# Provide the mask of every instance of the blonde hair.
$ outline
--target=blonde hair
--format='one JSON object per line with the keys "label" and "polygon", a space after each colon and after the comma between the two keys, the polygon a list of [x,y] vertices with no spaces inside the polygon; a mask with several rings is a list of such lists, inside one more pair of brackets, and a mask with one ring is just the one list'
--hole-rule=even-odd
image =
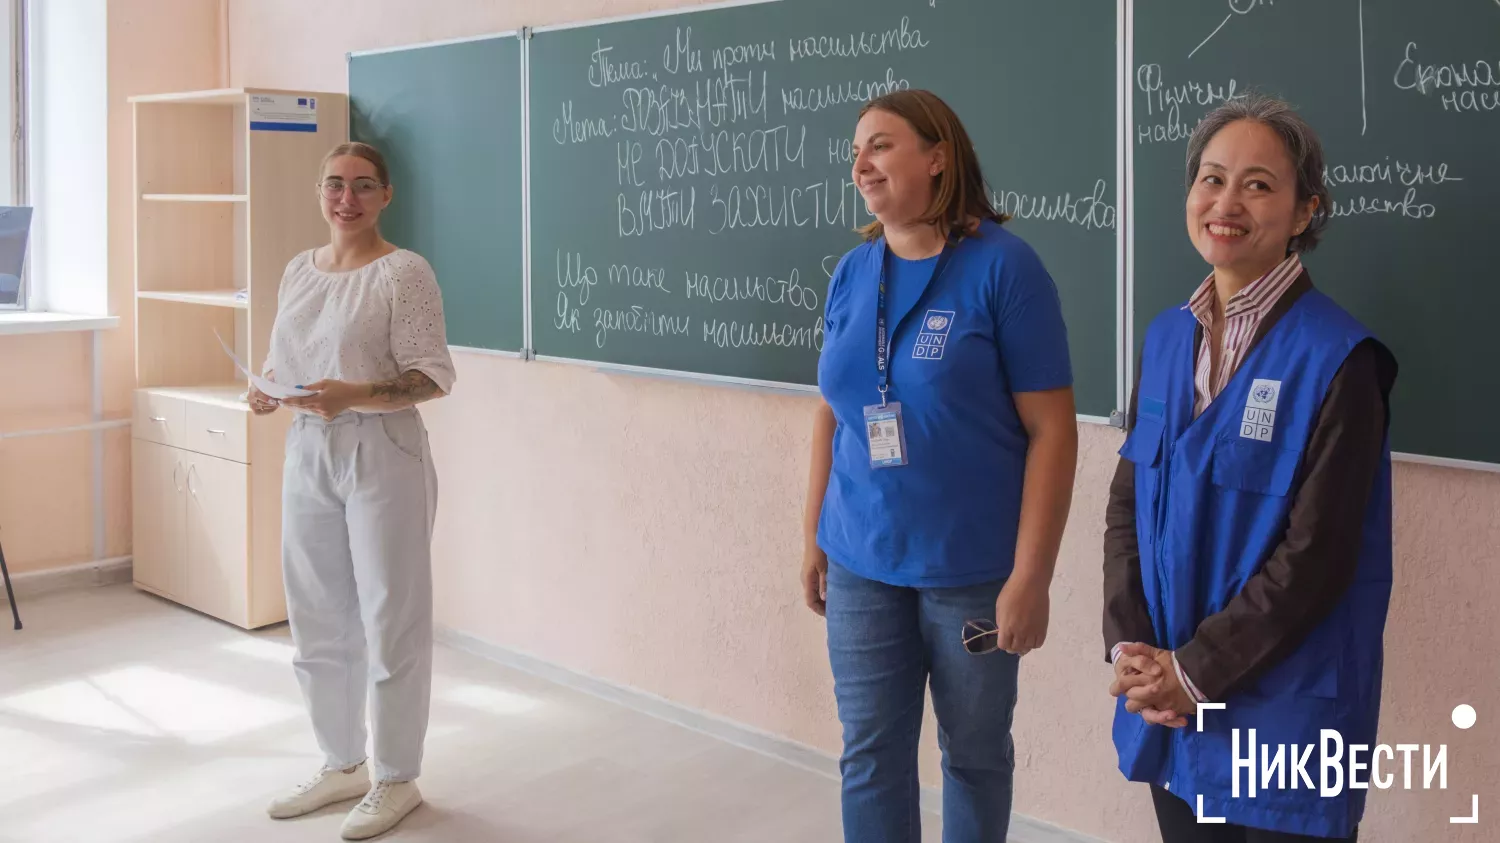
{"label": "blonde hair", "polygon": [[350,156],[363,159],[371,163],[375,167],[377,179],[383,187],[389,184],[389,173],[384,157],[380,151],[372,145],[361,142],[348,142],[336,146],[326,154],[320,166],[320,176],[325,171],[330,161],[337,157]]}
{"label": "blonde hair", "polygon": [[[942,226],[949,240],[962,239],[974,219],[991,220],[1002,225],[1010,219],[1009,215],[997,210],[992,203],[974,146],[957,114],[938,96],[926,90],[898,90],[869,101],[860,111],[860,119],[873,110],[881,110],[904,119],[927,145],[945,144],[949,152],[947,166],[934,179],[933,201],[918,220],[924,223]],[[858,230],[868,242],[884,235],[884,224],[877,220]]]}

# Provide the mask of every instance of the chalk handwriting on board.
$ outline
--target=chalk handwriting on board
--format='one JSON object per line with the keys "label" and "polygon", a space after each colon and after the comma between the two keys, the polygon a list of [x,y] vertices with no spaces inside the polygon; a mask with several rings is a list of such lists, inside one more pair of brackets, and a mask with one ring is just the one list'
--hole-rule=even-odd
{"label": "chalk handwriting on board", "polygon": [[1368,129],[1367,95],[1364,27],[1364,0],[1359,1],[1359,33],[1361,80],[1361,105],[1362,125],[1361,134],[1364,135]]}
{"label": "chalk handwriting on board", "polygon": [[1274,0],[1228,0],[1230,12],[1219,25],[1188,54],[1189,60],[1238,15],[1243,16],[1262,6],[1274,5]]}
{"label": "chalk handwriting on board", "polygon": [[712,69],[723,70],[737,65],[766,62],[775,62],[776,52],[774,41],[763,44],[731,45],[713,49]]}
{"label": "chalk handwriting on board", "polygon": [[640,177],[639,166],[644,157],[644,148],[639,142],[629,141],[617,143],[617,177],[619,184],[636,187],[644,187],[646,183]]}
{"label": "chalk handwriting on board", "polygon": [[1218,104],[1243,96],[1238,90],[1238,81],[1232,77],[1224,84],[1194,81],[1170,85],[1164,84],[1162,67],[1158,64],[1145,64],[1136,69],[1136,88],[1146,96],[1145,116],[1159,118],[1156,122],[1141,120],[1137,128],[1137,141],[1142,144],[1186,141],[1198,121],[1189,126],[1182,113],[1185,106],[1195,106],[1205,111]]}
{"label": "chalk handwriting on board", "polygon": [[728,230],[770,227],[807,228],[831,227],[846,230],[859,227],[872,219],[855,184],[847,178],[836,180],[828,179],[801,187],[732,184],[726,187],[716,184],[710,186],[711,224],[710,233],[719,234]]}
{"label": "chalk handwriting on board", "polygon": [[720,348],[735,348],[769,346],[806,348],[821,352],[824,340],[824,322],[820,316],[813,327],[797,326],[784,323],[747,323],[731,320],[710,319],[703,322],[703,340]]}
{"label": "chalk handwriting on board", "polygon": [[671,291],[666,285],[666,270],[658,267],[642,267],[623,264],[613,264],[608,269],[608,278],[612,286],[653,289],[670,295]]}
{"label": "chalk handwriting on board", "polygon": [[799,270],[794,267],[786,278],[758,276],[727,276],[695,272],[686,272],[686,293],[688,298],[703,298],[715,303],[734,301],[756,300],[770,304],[785,304],[795,309],[817,311],[820,299],[816,291],[801,284]]}
{"label": "chalk handwriting on board", "polygon": [[[933,41],[908,17],[891,17],[860,31],[819,33],[766,40],[732,34],[720,43],[689,26],[672,27],[645,53],[595,40],[579,51],[574,80],[576,99],[555,99],[551,135],[567,156],[613,156],[616,227],[612,234],[621,239],[737,236],[764,229],[834,231],[843,236],[874,219],[847,170],[853,162],[852,130],[825,129],[827,113],[852,115],[860,103],[915,84],[902,73]],[[824,341],[825,288],[843,254],[822,255],[817,266],[789,259],[783,267],[720,266],[712,256],[701,266],[672,266],[674,250],[626,248],[607,260],[564,245],[555,251],[556,305],[551,327],[561,335],[591,336],[595,346],[677,345],[752,354],[756,349],[821,352]],[[1017,219],[1107,231],[1118,225],[1107,180],[1067,185],[1087,188],[1078,194],[1038,186],[994,192],[991,200]],[[1195,83],[1167,87],[1157,66],[1142,91],[1157,112],[1205,99],[1235,95],[1236,88]],[[734,258],[728,247],[709,254]]]}
{"label": "chalk handwriting on board", "polygon": [[1494,111],[1500,110],[1500,61],[1478,60],[1460,64],[1425,65],[1414,58],[1418,48],[1417,42],[1409,42],[1406,46],[1403,59],[1397,67],[1394,79],[1395,86],[1402,90],[1416,90],[1421,94],[1439,93],[1443,111],[1465,112]]}
{"label": "chalk handwriting on board", "polygon": [[911,87],[910,82],[903,78],[896,78],[893,68],[887,68],[884,77],[871,80],[851,80],[840,83],[800,88],[782,88],[781,97],[784,115],[794,112],[816,112],[844,104],[860,104],[898,90],[905,90]]}
{"label": "chalk handwriting on board", "polygon": [[614,48],[602,46],[602,42],[596,41],[597,48],[591,56],[592,61],[587,74],[589,83],[592,87],[601,88],[622,82],[643,80],[650,77],[650,72],[644,63],[638,61],[630,62],[615,62],[610,54]]}
{"label": "chalk handwriting on board", "polygon": [[691,47],[692,27],[677,27],[674,42],[663,49],[663,69],[670,74],[677,74],[685,63],[688,74],[702,72],[703,66],[701,52]]}
{"label": "chalk handwriting on board", "polygon": [[912,28],[910,18],[903,16],[898,26],[882,32],[862,32],[836,36],[812,36],[789,39],[789,57],[791,61],[836,58],[856,58],[864,56],[878,56],[890,53],[926,48],[931,44],[922,34],[920,29]]}
{"label": "chalk handwriting on board", "polygon": [[581,305],[586,305],[594,288],[598,282],[597,272],[591,267],[584,267],[582,254],[572,253],[565,255],[560,249],[556,254],[557,285],[565,290],[570,289],[579,291]]}
{"label": "chalk handwriting on board", "polygon": [[572,306],[568,294],[564,291],[559,291],[558,296],[557,312],[553,323],[556,330],[577,333],[581,328],[579,320],[580,314],[579,309]]}
{"label": "chalk handwriting on board", "polygon": [[[1188,54],[1188,59],[1192,59],[1200,50],[1212,40],[1234,19],[1247,15],[1260,8],[1274,5],[1275,0],[1227,0],[1230,11],[1215,29]],[[1364,31],[1364,0],[1358,0],[1358,25],[1361,78],[1361,101],[1362,135],[1368,131],[1366,69]],[[1163,140],[1172,140],[1178,132],[1169,122],[1167,131],[1163,132]]]}
{"label": "chalk handwriting on board", "polygon": [[559,145],[586,143],[596,138],[608,138],[613,136],[614,132],[604,118],[584,120],[575,120],[573,101],[568,101],[562,104],[562,116],[553,121],[552,136]]}
{"label": "chalk handwriting on board", "polygon": [[644,236],[649,233],[681,228],[694,229],[697,195],[695,187],[689,186],[686,190],[654,189],[642,190],[632,198],[623,193],[617,197],[618,233],[620,237]]}
{"label": "chalk handwriting on board", "polygon": [[1388,185],[1407,188],[1399,199],[1365,195],[1350,196],[1344,190],[1335,190],[1330,215],[1335,217],[1374,215],[1390,215],[1417,220],[1434,218],[1439,213],[1436,203],[1421,200],[1417,188],[1464,181],[1463,177],[1449,173],[1450,165],[1446,163],[1426,164],[1406,162],[1389,156],[1380,161],[1360,164],[1338,164],[1325,167],[1325,180],[1332,189],[1340,185]]}
{"label": "chalk handwriting on board", "polygon": [[1424,185],[1438,185],[1465,180],[1461,177],[1449,174],[1449,163],[1425,164],[1414,164],[1387,156],[1384,160],[1376,163],[1351,165],[1341,164],[1327,166],[1324,170],[1325,181],[1331,186],[1342,184],[1375,184],[1380,183],[1410,187]]}
{"label": "chalk handwriting on board", "polygon": [[1063,221],[1081,226],[1086,230],[1106,229],[1113,230],[1116,223],[1116,209],[1106,201],[1108,190],[1107,184],[1103,179],[1096,181],[1091,194],[1075,198],[1071,193],[1053,196],[1033,196],[1012,191],[998,190],[991,195],[996,208],[1019,220],[1030,220]]}
{"label": "chalk handwriting on board", "polygon": [[596,331],[595,340],[598,348],[604,348],[611,330],[645,334],[661,337],[686,336],[691,328],[691,317],[656,313],[638,305],[633,305],[626,308],[610,309],[596,308],[593,313]]}
{"label": "chalk handwriting on board", "polygon": [[658,178],[663,181],[701,175],[714,176],[744,173],[779,173],[786,169],[805,169],[807,127],[782,125],[764,129],[735,132],[724,130],[701,133],[695,137],[658,140],[655,148]]}
{"label": "chalk handwriting on board", "polygon": [[1147,95],[1147,116],[1153,116],[1168,113],[1172,108],[1185,104],[1192,104],[1207,108],[1237,97],[1238,80],[1232,78],[1225,84],[1216,85],[1212,83],[1193,81],[1171,85],[1164,85],[1162,67],[1158,64],[1146,64],[1137,69],[1137,89]]}
{"label": "chalk handwriting on board", "polygon": [[841,255],[831,255],[823,257],[821,264],[826,279],[831,280],[832,276],[843,256]]}

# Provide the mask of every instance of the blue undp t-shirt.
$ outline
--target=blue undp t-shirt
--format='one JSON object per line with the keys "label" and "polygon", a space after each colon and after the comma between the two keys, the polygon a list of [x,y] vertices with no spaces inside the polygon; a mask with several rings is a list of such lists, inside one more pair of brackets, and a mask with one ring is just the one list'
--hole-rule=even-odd
{"label": "blue undp t-shirt", "polygon": [[1026,243],[996,223],[987,222],[955,246],[940,276],[928,283],[938,259],[911,262],[889,256],[887,326],[891,333],[890,401],[902,403],[908,465],[877,469],[871,467],[863,408],[879,403],[876,345],[877,286],[886,249],[883,239],[857,247],[841,260],[830,281],[825,313],[825,342],[819,365],[819,387],[836,418],[831,475],[818,528],[818,543],[834,562],[865,578],[900,586],[942,587],[967,585],[1008,577],[1013,567],[1028,439],[1011,394],[1071,386],[1072,378],[1066,332],[1056,287],[1036,254]]}

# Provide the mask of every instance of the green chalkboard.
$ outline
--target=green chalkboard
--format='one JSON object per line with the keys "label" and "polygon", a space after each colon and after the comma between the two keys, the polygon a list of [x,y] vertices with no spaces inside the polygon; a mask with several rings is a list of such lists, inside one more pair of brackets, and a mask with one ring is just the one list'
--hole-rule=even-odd
{"label": "green chalkboard", "polygon": [[520,39],[512,35],[393,51],[352,55],[348,69],[353,139],[376,144],[387,157],[395,190],[392,204],[382,218],[382,232],[389,241],[422,254],[432,264],[442,291],[450,345],[519,353],[525,348],[522,55]]}
{"label": "green chalkboard", "polygon": [[534,32],[529,44],[532,336],[536,355],[794,385],[814,385],[828,274],[870,218],[851,180],[849,145],[862,102],[895,86],[931,89],[951,103],[974,138],[993,191],[1017,218],[1010,226],[1036,248],[1059,285],[1069,329],[1080,414],[1106,416],[1117,408],[1117,93],[1115,4],[1089,0],[783,0]]}
{"label": "green chalkboard", "polygon": [[1500,311],[1500,275],[1490,251],[1500,219],[1495,201],[1500,140],[1500,4],[1488,0],[1139,0],[1134,5],[1133,81],[1134,335],[1137,347],[1150,320],[1163,309],[1183,302],[1210,271],[1187,240],[1184,218],[1186,136],[1216,100],[1252,89],[1285,97],[1314,125],[1325,146],[1335,212],[1321,245],[1305,259],[1316,285],[1350,310],[1393,349],[1402,370],[1392,399],[1392,449],[1432,457],[1500,464],[1500,441],[1493,432],[1500,409],[1500,357],[1494,350],[1493,314]]}

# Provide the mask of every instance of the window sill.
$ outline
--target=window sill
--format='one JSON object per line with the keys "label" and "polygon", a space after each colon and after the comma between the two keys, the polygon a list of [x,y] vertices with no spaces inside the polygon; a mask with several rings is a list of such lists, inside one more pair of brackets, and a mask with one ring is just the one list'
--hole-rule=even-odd
{"label": "window sill", "polygon": [[43,312],[0,311],[0,335],[91,331],[113,329],[119,325],[119,316],[88,316],[71,314]]}

